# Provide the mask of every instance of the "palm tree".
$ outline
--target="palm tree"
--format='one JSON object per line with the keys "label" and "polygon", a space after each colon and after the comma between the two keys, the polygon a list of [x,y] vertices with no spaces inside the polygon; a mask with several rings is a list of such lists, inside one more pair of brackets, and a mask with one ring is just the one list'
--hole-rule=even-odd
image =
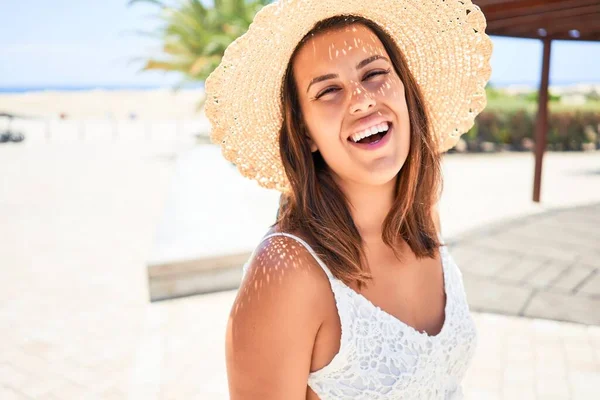
{"label": "palm tree", "polygon": [[161,58],[151,58],[147,60],[142,70],[156,70],[181,72],[184,79],[179,86],[188,81],[204,81],[219,63],[227,46],[238,37],[246,32],[255,14],[265,5],[271,2],[270,0],[214,0],[214,7],[208,7],[202,4],[200,0],[179,0],[174,4],[165,0],[129,0],[128,5],[139,3],[150,3],[160,8],[159,16],[163,23],[158,34],[163,43]]}

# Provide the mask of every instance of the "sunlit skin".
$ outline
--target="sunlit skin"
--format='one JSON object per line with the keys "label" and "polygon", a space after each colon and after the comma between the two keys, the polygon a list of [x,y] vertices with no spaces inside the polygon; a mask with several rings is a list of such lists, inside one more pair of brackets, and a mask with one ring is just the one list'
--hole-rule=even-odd
{"label": "sunlit skin", "polygon": [[[410,123],[403,84],[393,67],[383,45],[374,33],[362,25],[356,24],[322,33],[308,40],[297,54],[292,66],[304,123],[308,131],[307,140],[313,152],[319,151],[349,201],[353,220],[359,231],[373,279],[360,294],[389,314],[419,330],[426,330],[431,334],[439,332],[444,320],[444,305],[443,278],[440,259],[417,259],[406,244],[401,250],[404,260],[398,260],[390,247],[384,244],[381,237],[383,222],[392,205],[396,178],[407,160],[410,148]],[[324,368],[340,350],[341,324],[330,282],[307,250],[294,240],[283,236],[276,236],[265,241],[257,248],[232,308],[227,330],[226,347],[229,393],[232,400],[319,399],[307,385],[309,373]],[[364,150],[349,142],[348,138],[365,119],[380,116],[392,124],[387,143],[375,150]],[[434,214],[436,229],[440,231],[438,216]]]}
{"label": "sunlit skin", "polygon": [[[395,70],[383,45],[376,35],[363,25],[356,24],[324,33],[310,39],[298,52],[293,65],[293,71],[304,121],[308,129],[311,150],[320,152],[340,186],[350,200],[354,220],[364,239],[380,237],[382,223],[392,204],[395,179],[407,158],[410,145],[410,126],[403,84]],[[349,142],[348,138],[366,118],[374,115],[382,117],[392,122],[393,128],[387,144],[376,150],[361,149]],[[326,76],[330,78],[314,82],[313,79]],[[362,62],[362,67],[355,68]]]}

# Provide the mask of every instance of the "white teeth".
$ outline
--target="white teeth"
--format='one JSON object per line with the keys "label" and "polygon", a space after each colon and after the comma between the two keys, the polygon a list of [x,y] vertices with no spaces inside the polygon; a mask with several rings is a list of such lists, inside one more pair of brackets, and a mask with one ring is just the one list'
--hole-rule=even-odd
{"label": "white teeth", "polygon": [[389,129],[389,125],[388,122],[384,122],[366,129],[360,132],[355,133],[351,137],[354,142],[358,142],[362,139],[375,134],[381,132],[385,131]]}

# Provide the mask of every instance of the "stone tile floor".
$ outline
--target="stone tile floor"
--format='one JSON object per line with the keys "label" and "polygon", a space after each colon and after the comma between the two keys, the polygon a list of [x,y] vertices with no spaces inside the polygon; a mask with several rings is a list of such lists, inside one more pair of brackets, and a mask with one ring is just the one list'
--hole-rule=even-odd
{"label": "stone tile floor", "polygon": [[[130,145],[69,143],[0,147],[0,207],[3,216],[0,225],[0,399],[227,399],[227,389],[223,351],[224,329],[235,290],[155,303],[148,303],[146,264],[171,176],[174,156],[180,149],[176,146],[143,142]],[[600,386],[600,327],[571,323],[477,312],[473,313],[481,337],[477,352],[464,384],[467,399],[597,399]],[[481,171],[482,167],[499,168],[518,176],[508,165],[521,166],[528,163],[529,155],[509,155],[495,159],[459,158],[447,171]],[[588,156],[547,155],[545,167],[559,172],[572,166],[583,169],[595,168],[596,161]],[[555,178],[558,186],[572,185],[573,178],[559,173]],[[573,193],[571,198],[600,199],[597,193]],[[476,206],[466,202],[454,215],[465,215]],[[587,182],[593,192],[596,175],[584,176],[576,183]],[[522,200],[512,199],[516,203],[529,204],[527,192]],[[554,194],[553,182],[549,180],[546,187]],[[502,193],[523,193],[514,188]],[[459,257],[461,243],[457,242],[456,252]],[[442,217],[447,226],[451,216]]]}
{"label": "stone tile floor", "polygon": [[448,242],[452,255],[462,270],[471,308],[476,310],[521,316],[533,317],[600,325],[600,203],[591,205],[549,211],[544,213],[506,221],[470,232]]}

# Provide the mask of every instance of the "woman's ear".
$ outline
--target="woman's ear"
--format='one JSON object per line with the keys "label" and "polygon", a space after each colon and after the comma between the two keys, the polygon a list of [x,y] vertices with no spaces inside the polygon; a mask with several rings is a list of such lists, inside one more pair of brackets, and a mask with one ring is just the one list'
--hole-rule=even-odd
{"label": "woman's ear", "polygon": [[315,153],[314,152],[318,151],[318,148],[315,142],[311,139],[309,135],[306,135],[307,140],[309,144],[311,151],[311,152]]}
{"label": "woman's ear", "polygon": [[306,139],[310,147],[311,152],[315,152],[318,151],[318,147],[314,141],[310,136],[308,132],[308,130],[304,122],[301,119],[300,123],[302,130],[304,133]]}

